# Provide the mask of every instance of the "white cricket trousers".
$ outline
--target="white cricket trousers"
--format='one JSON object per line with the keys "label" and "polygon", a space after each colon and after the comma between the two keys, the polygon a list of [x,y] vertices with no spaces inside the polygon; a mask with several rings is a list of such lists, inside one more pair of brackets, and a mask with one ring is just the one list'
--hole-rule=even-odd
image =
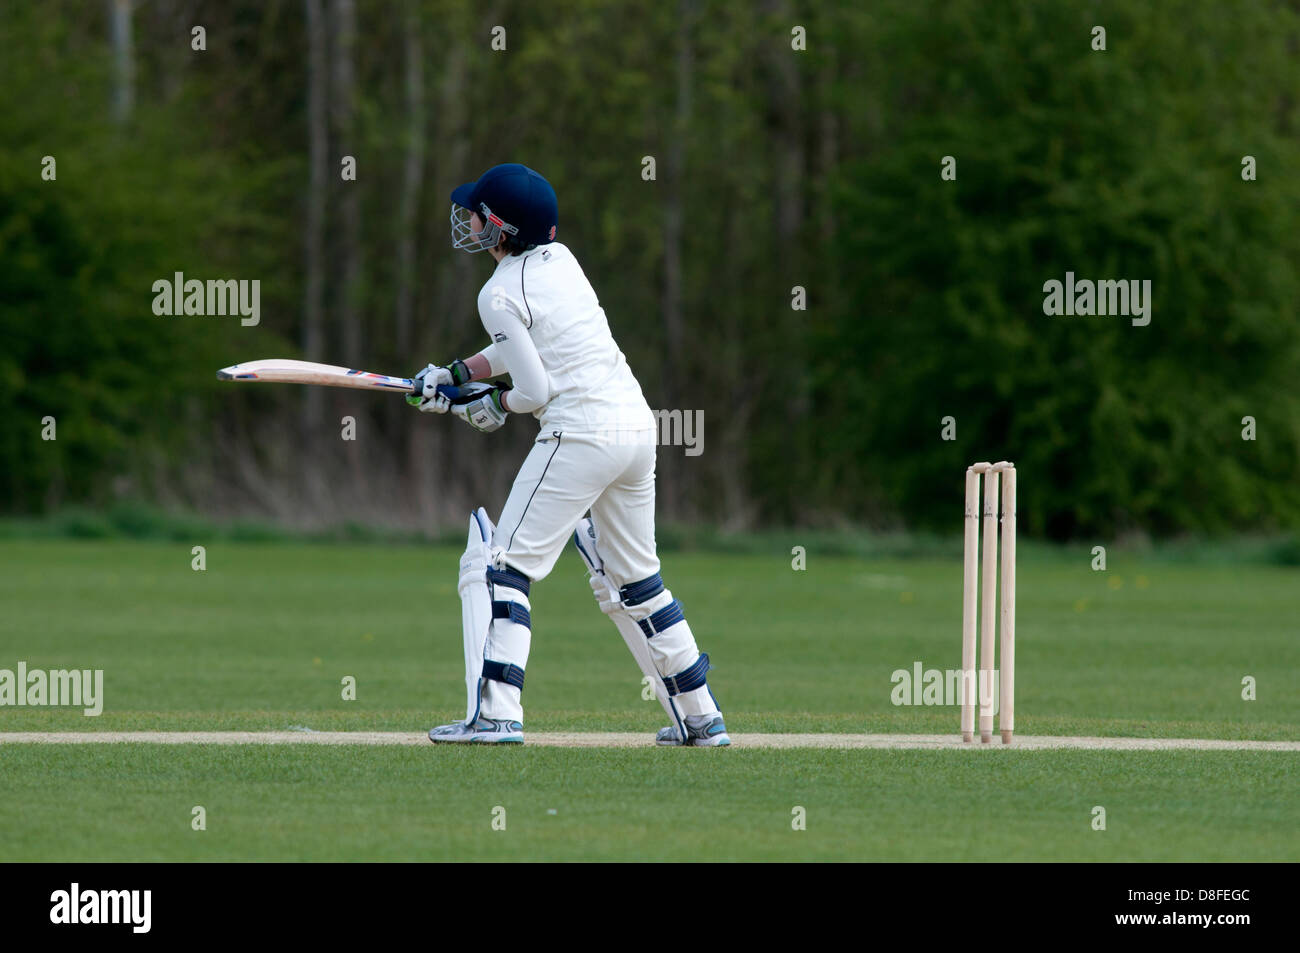
{"label": "white cricket trousers", "polygon": [[[709,659],[700,653],[681,607],[660,579],[654,536],[656,433],[652,430],[606,435],[550,431],[540,435],[521,468],[496,527],[493,550],[496,567],[516,570],[535,582],[548,575],[582,519],[590,509],[604,571],[624,595],[620,610],[645,633],[651,660],[675,701],[675,710],[686,716],[700,716],[719,711],[705,680]],[[487,718],[522,721],[521,689],[531,643],[531,616],[516,609],[494,621],[484,657],[493,662],[513,666],[520,676],[518,685],[496,680],[483,681],[480,710]],[[505,583],[495,591],[515,593],[509,597],[523,609],[530,609],[525,590]]]}
{"label": "white cricket trousers", "polygon": [[500,561],[537,581],[549,574],[583,516],[590,510],[599,536],[599,549],[607,573],[618,587],[656,575],[660,568],[654,540],[656,434],[651,430],[607,435],[553,431],[541,433],[518,473],[497,525],[494,541],[503,551]]}

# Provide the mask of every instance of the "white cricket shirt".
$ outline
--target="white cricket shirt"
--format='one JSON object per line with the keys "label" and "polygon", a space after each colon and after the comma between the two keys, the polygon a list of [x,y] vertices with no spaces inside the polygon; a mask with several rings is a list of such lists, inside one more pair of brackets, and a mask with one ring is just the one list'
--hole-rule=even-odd
{"label": "white cricket shirt", "polygon": [[653,430],[655,421],[638,383],[611,334],[606,315],[576,258],[565,245],[553,241],[517,256],[505,256],[477,296],[482,324],[493,342],[486,351],[494,374],[509,373],[513,388],[506,400],[513,412],[533,412],[543,431],[588,432]]}

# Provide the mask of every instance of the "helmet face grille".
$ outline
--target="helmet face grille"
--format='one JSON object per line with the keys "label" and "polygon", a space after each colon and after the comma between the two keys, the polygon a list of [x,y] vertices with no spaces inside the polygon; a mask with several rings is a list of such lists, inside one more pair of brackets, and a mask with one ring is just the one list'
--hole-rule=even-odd
{"label": "helmet face grille", "polygon": [[454,203],[451,207],[450,222],[453,248],[473,253],[496,247],[502,232],[503,223],[495,215],[485,219],[485,229],[481,232],[474,232],[472,224],[472,210]]}

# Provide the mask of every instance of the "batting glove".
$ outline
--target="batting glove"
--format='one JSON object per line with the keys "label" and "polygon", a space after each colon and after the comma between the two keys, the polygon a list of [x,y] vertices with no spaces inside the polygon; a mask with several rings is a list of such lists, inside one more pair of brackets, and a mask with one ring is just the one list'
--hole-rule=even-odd
{"label": "batting glove", "polygon": [[452,413],[476,429],[484,433],[495,431],[503,425],[508,414],[501,401],[501,395],[510,389],[509,385],[499,383],[491,385],[480,385],[486,388],[465,403],[449,402]]}
{"label": "batting glove", "polygon": [[438,394],[438,387],[464,383],[456,380],[457,364],[462,373],[468,376],[464,363],[456,360],[451,366],[446,367],[430,364],[413,378],[417,391],[406,398],[408,404],[415,406],[422,412],[446,413],[451,405],[450,401]]}

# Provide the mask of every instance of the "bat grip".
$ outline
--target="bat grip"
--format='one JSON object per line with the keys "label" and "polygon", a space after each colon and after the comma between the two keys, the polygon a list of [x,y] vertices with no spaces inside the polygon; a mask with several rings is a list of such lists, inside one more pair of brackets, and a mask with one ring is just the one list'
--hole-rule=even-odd
{"label": "bat grip", "polygon": [[[460,389],[452,385],[438,385],[437,389],[437,393],[448,398],[455,402],[460,395]],[[421,399],[423,395],[421,382],[411,379],[412,390],[411,395]]]}
{"label": "bat grip", "polygon": [[462,385],[439,385],[437,390],[440,395],[446,397],[452,404],[457,406],[467,404],[477,399],[485,393],[492,391],[493,387],[479,382],[473,382]]}

